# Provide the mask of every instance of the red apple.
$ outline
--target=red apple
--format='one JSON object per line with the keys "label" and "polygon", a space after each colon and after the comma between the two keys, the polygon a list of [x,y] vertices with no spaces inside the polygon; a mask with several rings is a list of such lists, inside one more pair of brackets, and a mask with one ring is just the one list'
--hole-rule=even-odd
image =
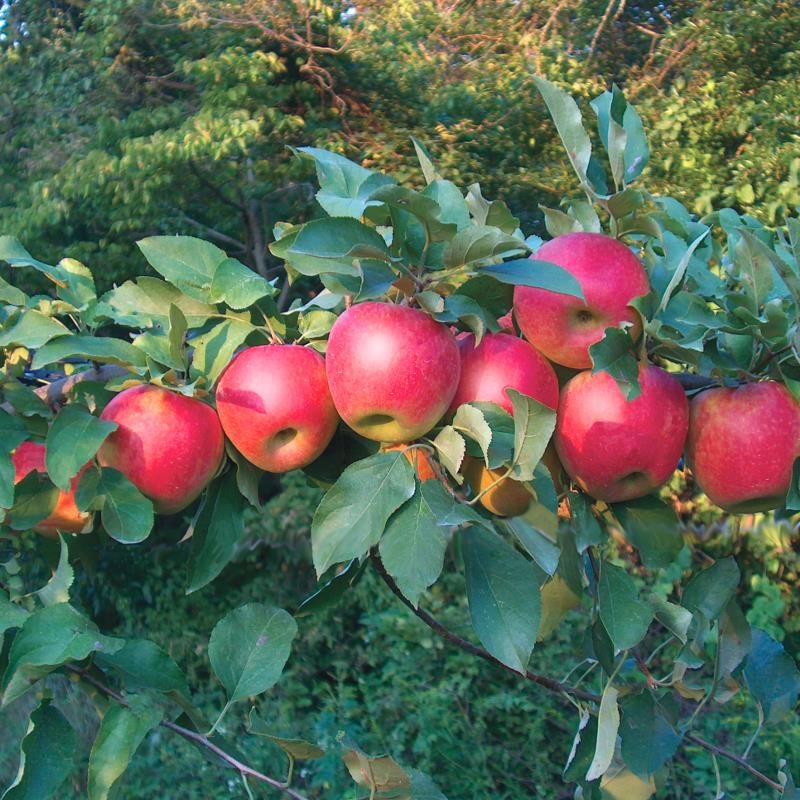
{"label": "red apple", "polygon": [[612,376],[605,372],[584,371],[570,380],[562,390],[554,438],[556,449],[564,469],[577,484],[592,497],[609,502],[617,502],[641,497],[653,491],[669,478],[678,464],[687,434],[689,416],[688,401],[678,380],[656,366],[642,364],[639,370],[640,396],[628,402]]}
{"label": "red apple", "polygon": [[[55,536],[57,531],[72,533],[79,533],[85,530],[92,514],[86,512],[79,512],[75,502],[75,492],[81,476],[90,464],[86,464],[70,482],[69,492],[59,491],[55,506],[50,515],[35,526],[33,530],[46,536]],[[44,444],[28,441],[20,444],[13,453],[12,460],[15,470],[14,484],[18,483],[32,471],[46,474],[46,448]]]}
{"label": "red apple", "polygon": [[606,328],[619,326],[624,322],[632,323],[631,334],[636,339],[641,332],[640,316],[629,304],[635,298],[649,292],[648,277],[641,263],[624,244],[605,235],[585,232],[576,232],[557,237],[543,245],[531,258],[556,263],[575,277],[580,285],[586,302],[572,296],[529,287],[517,286],[514,291],[514,316],[525,338],[549,359],[564,366],[584,369],[592,366],[588,348],[602,339]]}
{"label": "red apple", "polygon": [[376,302],[367,302],[350,307],[338,319],[331,330],[326,355],[327,376],[333,401],[342,419],[357,432],[366,438],[386,443],[411,442],[434,427],[450,406],[458,384],[460,372],[459,349],[451,332],[422,311],[405,306]]}
{"label": "red apple", "polygon": [[742,385],[736,388],[713,388],[698,395],[691,401],[690,424],[686,453],[688,462],[700,487],[716,505],[734,513],[749,513],[774,509],[783,505],[790,486],[794,461],[800,456],[800,406],[786,387],[773,381]]}
{"label": "red apple", "polygon": [[324,451],[336,431],[339,419],[328,388],[324,359],[318,352],[304,346],[275,344],[248,348],[237,355],[221,375],[216,392],[216,405],[222,427],[233,445],[251,462],[263,470],[280,473],[308,465]]}
{"label": "red apple", "polygon": [[176,513],[190,504],[202,491],[220,467],[224,452],[224,437],[216,412],[203,402],[153,385],[140,385],[122,391],[111,400],[101,414],[101,419],[117,422],[118,428],[107,437],[96,454],[100,466],[114,468],[121,472],[146,496],[153,501],[155,512],[163,514]]}
{"label": "red apple", "polygon": [[522,339],[503,333],[494,334],[486,333],[476,348],[474,335],[470,334],[460,337],[458,342],[461,359],[461,376],[455,396],[449,409],[452,413],[462,404],[475,401],[492,402],[500,406],[509,413],[513,413],[512,403],[505,390],[509,388],[514,389],[553,409],[558,407],[559,390],[557,377],[550,363],[532,346]]}

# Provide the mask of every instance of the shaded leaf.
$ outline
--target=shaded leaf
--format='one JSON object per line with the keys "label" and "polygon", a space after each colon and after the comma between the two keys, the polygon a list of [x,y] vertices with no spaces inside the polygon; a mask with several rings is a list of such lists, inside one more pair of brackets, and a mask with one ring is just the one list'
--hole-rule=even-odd
{"label": "shaded leaf", "polygon": [[601,568],[598,591],[599,614],[604,626],[616,648],[620,650],[632,648],[643,638],[653,617],[653,613],[646,604],[642,602],[633,581],[624,569],[604,561]]}
{"label": "shaded leaf", "polygon": [[623,528],[626,539],[638,549],[643,562],[648,568],[665,568],[673,562],[683,547],[683,538],[681,532],[681,524],[672,506],[663,502],[655,496],[650,495],[642,498],[613,505],[611,509]]}

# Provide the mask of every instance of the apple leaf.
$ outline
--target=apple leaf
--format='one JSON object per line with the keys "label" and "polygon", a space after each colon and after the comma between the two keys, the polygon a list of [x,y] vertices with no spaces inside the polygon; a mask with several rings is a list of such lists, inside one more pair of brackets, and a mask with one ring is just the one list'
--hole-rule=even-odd
{"label": "apple leaf", "polygon": [[238,490],[236,470],[231,469],[211,483],[204,495],[191,527],[191,550],[188,567],[189,577],[186,593],[190,594],[211,582],[233,558],[237,545],[244,533],[244,511],[248,501]]}
{"label": "apple leaf", "polygon": [[368,561],[361,562],[357,559],[353,559],[330,580],[325,583],[315,592],[302,602],[295,613],[296,618],[321,611],[334,605],[342,598],[346,591],[356,585],[365,572]]}
{"label": "apple leaf", "polygon": [[451,425],[442,428],[433,441],[440,461],[459,485],[464,480],[459,471],[466,452],[466,444],[462,435],[455,430]]}
{"label": "apple leaf", "polygon": [[604,775],[609,768],[614,755],[620,721],[620,715],[618,701],[619,692],[609,681],[606,685],[602,695],[598,715],[598,724],[595,751],[586,776],[586,781],[593,781]]}
{"label": "apple leaf", "polygon": [[248,603],[226,614],[214,627],[209,641],[208,652],[212,668],[227,691],[230,703],[251,696],[260,694],[276,684],[290,655],[292,642],[297,632],[297,623],[285,610],[258,603]]}
{"label": "apple leaf", "polygon": [[6,705],[27,691],[34,682],[66,662],[82,660],[95,651],[115,652],[123,646],[125,640],[112,638],[101,635],[95,624],[65,602],[39,609],[27,618],[13,640],[8,655],[7,667],[2,679],[2,704]]}
{"label": "apple leaf", "polygon": [[[427,194],[418,192],[408,188],[395,185],[391,186],[387,185],[379,188],[370,196],[370,201],[376,201],[400,212],[412,215],[425,229],[430,242],[434,243],[447,241],[452,239],[456,233],[456,225],[442,220],[442,211],[435,199]],[[400,231],[400,226],[396,226],[395,235]]]}
{"label": "apple leaf", "polygon": [[66,359],[79,358],[101,363],[110,363],[125,366],[144,367],[146,363],[145,354],[133,344],[117,338],[86,335],[69,335],[56,338],[39,348],[35,354],[32,364],[32,369],[39,369]]}
{"label": "apple leaf", "polygon": [[749,689],[763,709],[766,722],[771,723],[780,721],[795,708],[800,690],[800,673],[793,657],[785,651],[783,646],[763,630],[756,628],[752,630],[752,643],[745,667],[744,673]]}
{"label": "apple leaf", "polygon": [[606,561],[602,561],[598,590],[598,602],[600,619],[612,642],[618,650],[628,649],[639,643],[646,633],[653,616],[651,609],[642,601],[632,579],[625,570]]}
{"label": "apple leaf", "polygon": [[500,282],[512,285],[532,287],[575,297],[585,300],[580,284],[574,276],[559,266],[550,262],[531,258],[525,258],[508,261],[498,264],[481,267],[476,275],[490,275]]}
{"label": "apple leaf", "polygon": [[438,479],[418,483],[414,496],[391,517],[379,545],[380,556],[385,568],[395,580],[405,596],[416,606],[420,595],[437,580],[442,570],[448,538],[447,533],[440,525],[437,509],[448,505],[448,496]]}
{"label": "apple leaf", "polygon": [[193,359],[190,373],[193,379],[204,376],[210,386],[212,386],[232,359],[237,349],[242,346],[247,338],[255,329],[253,325],[245,321],[232,319],[226,319],[190,341],[193,348]]}
{"label": "apple leaf", "polygon": [[547,536],[538,530],[523,517],[515,517],[502,522],[503,526],[510,531],[543,572],[547,576],[553,576],[556,572],[560,560],[561,548]]}
{"label": "apple leaf", "polygon": [[[390,756],[369,756],[355,746],[347,746],[341,751],[341,756],[353,780],[359,785],[369,789],[373,796],[397,796],[400,791],[409,789],[411,785],[410,777],[402,767]],[[407,792],[403,791],[403,796],[408,796]],[[347,745],[353,744],[348,740]]]}
{"label": "apple leaf", "polygon": [[552,83],[539,76],[534,76],[534,80],[543,98],[573,167],[581,183],[586,184],[591,155],[591,142],[589,136],[584,127],[581,113],[574,99],[567,93],[557,87]]}
{"label": "apple leaf", "polygon": [[8,595],[5,590],[0,589],[0,640],[7,630],[21,626],[25,620],[30,614],[24,607],[16,603],[10,601]]}
{"label": "apple leaf", "polygon": [[608,372],[614,379],[625,397],[629,401],[633,400],[641,394],[641,388],[639,382],[639,363],[633,352],[634,345],[629,333],[621,328],[606,328],[603,339],[590,347],[589,352],[593,365],[592,370],[593,374],[601,371]]}
{"label": "apple leaf", "polygon": [[304,760],[320,758],[325,755],[326,751],[314,743],[302,739],[281,737],[274,734],[270,726],[260,717],[256,713],[255,709],[251,709],[248,719],[247,729],[248,733],[263,737],[275,744],[294,760]]}
{"label": "apple leaf", "polygon": [[219,248],[207,241],[189,236],[154,236],[137,241],[137,245],[150,265],[169,282],[191,298],[204,302],[209,300],[209,293],[214,276],[220,264],[227,259],[227,255]]}
{"label": "apple leaf", "polygon": [[153,503],[143,495],[124,474],[112,468],[91,468],[84,473],[78,485],[75,496],[78,508],[82,510],[91,510],[100,509],[103,527],[111,538],[124,544],[130,544],[142,542],[150,535],[154,522]]}
{"label": "apple leaf", "polygon": [[653,775],[670,758],[674,755],[681,741],[681,737],[664,717],[649,691],[645,690],[639,693],[627,696],[621,701],[622,715],[622,722],[620,726],[621,754],[626,765],[633,773],[642,777]]}
{"label": "apple leaf", "polygon": [[555,429],[556,411],[513,389],[507,389],[506,392],[512,401],[514,425],[514,455],[512,463],[512,471],[510,477],[519,481],[528,481],[533,479],[536,466],[542,457]]}
{"label": "apple leaf", "polygon": [[529,251],[524,241],[508,234],[495,227],[473,225],[457,233],[449,242],[443,254],[443,265],[447,268],[453,268],[463,266],[470,266],[486,260],[494,260]]}
{"label": "apple leaf", "polygon": [[173,658],[155,643],[144,639],[127,639],[121,649],[113,653],[98,652],[94,658],[95,664],[105,670],[113,670],[124,678],[126,690],[146,689],[164,693],[176,691],[188,697],[189,693],[185,676]]}
{"label": "apple leaf", "polygon": [[46,477],[34,470],[14,486],[14,502],[4,523],[14,530],[28,530],[44,520],[54,511],[60,490]]}
{"label": "apple leaf", "polygon": [[455,430],[469,437],[479,445],[488,465],[488,454],[492,439],[492,431],[482,411],[473,405],[466,403],[458,408],[451,424]]}
{"label": "apple leaf", "polygon": [[163,714],[159,708],[142,697],[128,697],[126,706],[115,704],[110,706],[103,717],[89,757],[87,800],[107,800],[114,784],[122,776],[147,733],[161,721]]}
{"label": "apple leaf", "polygon": [[450,180],[435,179],[423,191],[423,195],[432,198],[440,208],[440,217],[442,222],[455,225],[458,232],[465,229],[471,225],[469,209],[460,189]]}
{"label": "apple leaf", "polygon": [[482,643],[491,654],[515,671],[524,673],[536,641],[540,618],[540,590],[535,569],[528,560],[498,535],[476,526],[463,531],[460,536],[466,576],[467,594],[473,627]]}
{"label": "apple leaf", "polygon": [[76,404],[69,404],[59,411],[48,432],[46,443],[46,466],[48,475],[55,485],[65,491],[70,489],[71,480],[85,464],[93,458],[100,446],[110,433],[117,429],[117,423],[99,419],[88,412],[83,406]]}
{"label": "apple leaf", "polygon": [[626,539],[638,549],[643,562],[649,568],[665,568],[673,562],[684,546],[680,522],[672,506],[664,503],[654,495],[648,496],[612,506],[613,513],[622,526]]}
{"label": "apple leaf", "polygon": [[231,309],[239,310],[248,308],[261,298],[274,296],[276,291],[266,279],[236,259],[228,257],[217,266],[210,287],[210,302],[225,302]]}
{"label": "apple leaf", "polygon": [[479,182],[469,185],[466,202],[470,212],[477,225],[496,227],[508,234],[513,234],[519,227],[519,219],[513,216],[507,205],[501,200],[490,201],[483,197]]}
{"label": "apple leaf", "polygon": [[69,590],[74,580],[74,571],[72,566],[69,562],[69,549],[66,541],[62,535],[58,534],[60,549],[59,561],[55,571],[47,584],[35,592],[43,606],[53,605],[57,603],[64,603],[69,601]]}
{"label": "apple leaf", "polygon": [[741,576],[738,566],[732,556],[717,561],[712,565],[694,576],[684,588],[681,600],[682,605],[689,610],[701,612],[707,620],[712,621],[719,618],[728,603],[734,595]]}
{"label": "apple leaf", "polygon": [[348,466],[323,498],[314,515],[311,534],[313,562],[319,577],[333,564],[362,557],[379,541],[392,514],[413,496],[416,488],[414,470],[402,451],[381,452]]}
{"label": "apple leaf", "polygon": [[28,729],[20,748],[20,761],[16,777],[2,796],[3,800],[45,800],[58,795],[60,788],[74,769],[77,746],[77,737],[71,725],[58,709],[54,707],[49,699],[44,699],[31,715]]}
{"label": "apple leaf", "polygon": [[606,537],[598,521],[592,511],[592,504],[586,496],[577,492],[570,492],[568,496],[569,500],[572,521],[575,529],[575,543],[579,553],[583,553],[588,547],[602,544]]}
{"label": "apple leaf", "polygon": [[23,309],[10,324],[6,323],[0,331],[0,347],[6,348],[13,345],[23,346],[29,349],[41,348],[52,339],[69,334],[69,330],[61,323],[36,310]]}

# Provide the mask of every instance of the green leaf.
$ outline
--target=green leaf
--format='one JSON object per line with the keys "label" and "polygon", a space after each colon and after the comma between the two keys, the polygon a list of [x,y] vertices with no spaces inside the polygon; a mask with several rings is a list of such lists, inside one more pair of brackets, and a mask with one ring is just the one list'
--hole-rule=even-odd
{"label": "green leaf", "polygon": [[193,299],[181,293],[179,289],[157,278],[144,276],[139,278],[135,282],[129,281],[103,295],[98,306],[97,315],[108,316],[120,324],[136,328],[145,328],[158,325],[165,329],[168,325],[171,305],[176,305],[183,313],[189,328],[197,327],[204,324],[210,315],[217,313],[216,307]]}
{"label": "green leaf", "polygon": [[98,449],[107,436],[118,427],[116,423],[102,420],[92,415],[82,405],[70,404],[60,410],[50,428],[46,439],[46,466],[48,475],[55,485],[65,491],[70,489],[71,480],[85,464],[94,457]]}
{"label": "green leaf", "polygon": [[479,182],[469,185],[466,201],[468,207],[477,225],[496,227],[508,234],[513,234],[519,227],[519,219],[514,216],[503,201],[489,201],[483,197]]}
{"label": "green leaf", "polygon": [[169,327],[168,336],[170,363],[176,364],[181,371],[185,370],[186,357],[184,351],[185,338],[188,328],[188,324],[184,315],[180,308],[176,304],[171,304],[169,311]]}
{"label": "green leaf", "polygon": [[607,152],[614,182],[617,187],[621,187],[624,182],[624,154],[627,142],[627,134],[622,125],[623,115],[627,104],[619,88],[615,85],[612,91],[605,92],[590,103],[598,117],[598,129],[604,146]]}
{"label": "green leaf", "polygon": [[582,554],[588,547],[602,544],[607,538],[592,511],[592,504],[583,493],[572,492],[568,494],[573,526],[575,530],[575,541],[578,552]]}
{"label": "green leaf", "polygon": [[646,691],[628,696],[621,701],[622,721],[620,728],[622,758],[629,769],[638,776],[645,777],[652,775],[666,763],[676,752],[682,737],[674,730],[661,713],[650,692]]}
{"label": "green leaf", "polygon": [[[368,756],[359,749],[354,748],[342,749],[341,756],[352,778],[358,785],[363,786],[375,793],[374,797],[396,797],[396,792],[409,789],[411,785],[410,778],[404,769],[390,756]],[[399,797],[407,796],[407,792],[402,792]]]}
{"label": "green leaf", "polygon": [[230,443],[226,441],[226,451],[228,458],[236,465],[236,485],[241,495],[256,509],[261,509],[259,494],[259,485],[263,472],[256,467],[237,451]]}
{"label": "green leaf", "polygon": [[450,240],[444,252],[443,263],[446,268],[453,268],[461,266],[470,266],[486,260],[495,260],[501,257],[506,257],[529,250],[522,240],[503,232],[498,228],[473,225],[459,232]]}
{"label": "green leaf", "polygon": [[561,552],[561,548],[544,534],[533,526],[523,517],[514,517],[502,523],[516,538],[525,550],[534,560],[547,576],[553,576],[558,568]]}
{"label": "green leaf", "polygon": [[466,576],[467,594],[473,627],[482,643],[491,654],[513,670],[524,674],[536,641],[540,619],[540,593],[536,572],[529,561],[497,535],[477,527],[467,529],[460,534]]}
{"label": "green leaf", "polygon": [[190,236],[154,236],[138,241],[137,245],[150,265],[168,281],[191,298],[204,302],[208,301],[210,288],[217,269],[227,257],[224,251],[209,242]]}
{"label": "green leaf", "polygon": [[260,717],[256,713],[255,709],[251,709],[248,719],[248,733],[266,738],[274,743],[288,755],[295,760],[319,759],[327,753],[324,749],[313,743],[302,739],[281,737],[272,733],[271,727]]}
{"label": "green leaf", "polygon": [[15,268],[29,266],[43,273],[55,282],[66,283],[59,269],[33,258],[15,236],[3,235],[0,239],[0,261],[5,261]]}
{"label": "green leaf", "polygon": [[29,299],[27,295],[19,289],[6,281],[0,277],[0,303],[18,306],[26,306]]}
{"label": "green leaf", "polygon": [[[371,195],[370,200],[379,202],[404,214],[410,214],[422,225],[432,243],[451,240],[456,232],[456,225],[442,220],[442,211],[435,199],[426,194],[420,193],[406,187],[386,185],[379,188]],[[402,230],[402,226],[395,224],[395,236]]]}
{"label": "green leaf", "polygon": [[96,300],[96,292],[94,279],[90,270],[78,261],[70,258],[64,258],[58,263],[59,276],[66,285],[58,285],[57,294],[59,298],[79,309],[83,309]]}
{"label": "green leaf", "polygon": [[300,155],[314,160],[320,188],[315,197],[322,208],[332,217],[349,217],[360,219],[369,204],[368,198],[375,189],[382,185],[395,183],[394,179],[382,174],[373,172],[336,153],[313,147],[300,147],[295,150]]}
{"label": "green leaf", "polygon": [[650,495],[645,497],[612,506],[612,511],[622,526],[626,539],[638,549],[643,562],[649,568],[664,568],[673,563],[683,547],[683,538],[681,532],[681,524],[672,506],[664,503],[656,496]]}
{"label": "green leaf", "polygon": [[0,331],[0,347],[8,347],[14,345],[23,346],[29,349],[35,349],[40,348],[52,339],[69,334],[69,330],[60,322],[36,310],[23,309],[10,325],[3,327]]}
{"label": "green leaf", "polygon": [[641,119],[633,106],[628,103],[623,116],[623,126],[627,135],[624,154],[624,184],[630,184],[640,175],[649,162],[650,151],[643,125]]}
{"label": "green leaf", "polygon": [[332,312],[320,309],[316,309],[300,315],[298,327],[303,339],[308,340],[321,338],[327,336],[338,317]]}
{"label": "green leaf", "polygon": [[614,379],[625,397],[629,401],[636,399],[641,393],[641,388],[639,382],[639,371],[640,365],[633,351],[634,344],[628,332],[619,328],[607,328],[602,340],[590,346],[589,351],[593,366],[592,374],[602,371],[608,372]]}
{"label": "green leaf", "polygon": [[427,184],[430,184],[436,180],[440,180],[442,176],[438,172],[425,145],[416,138],[412,136],[411,138],[415,151],[418,160]]}
{"label": "green leaf", "polygon": [[[687,246],[680,240],[680,244],[682,252],[678,261],[673,270],[668,284],[662,296],[658,310],[663,311],[667,306],[670,299],[679,286],[683,279],[694,252],[710,232],[710,228],[706,228],[698,237]],[[671,239],[678,239],[668,231],[664,235],[665,244]]]}
{"label": "green leaf", "polygon": [[534,76],[534,80],[546,104],[571,163],[582,184],[587,182],[587,172],[591,155],[591,143],[588,134],[584,128],[581,114],[575,101],[571,96],[540,76]]}
{"label": "green leaf", "polygon": [[468,206],[460,190],[453,182],[446,180],[434,180],[423,190],[423,194],[436,202],[440,209],[440,217],[442,222],[455,225],[457,231],[465,230],[471,223]]}
{"label": "green leaf", "polygon": [[440,526],[436,509],[447,503],[446,492],[438,480],[430,480],[418,484],[414,496],[402,506],[390,519],[379,545],[381,559],[386,569],[412,604],[416,607],[420,595],[437,580],[442,570],[448,538],[446,531]]}
{"label": "green leaf", "polygon": [[656,595],[652,595],[648,598],[652,608],[653,608],[656,619],[678,638],[681,642],[686,643],[688,636],[688,632],[693,618],[691,612],[681,606],[675,604],[667,601]]}
{"label": "green leaf", "polygon": [[556,293],[572,296],[585,300],[581,287],[576,278],[570,273],[553,263],[536,259],[528,258],[508,261],[499,264],[481,267],[478,275],[489,275],[503,283],[518,286],[524,286],[542,289]]}
{"label": "green leaf", "polygon": [[20,605],[9,600],[8,595],[4,590],[0,589],[0,640],[2,640],[3,635],[7,630],[21,626],[30,614],[27,610]]}
{"label": "green leaf", "polygon": [[740,581],[740,571],[735,561],[731,556],[717,561],[712,565],[694,576],[685,587],[682,596],[682,605],[689,610],[701,612],[707,620],[712,621],[718,618],[733,596]]}
{"label": "green leaf", "polygon": [[[286,251],[286,261],[301,274],[312,276],[328,272],[356,276],[360,274],[358,263],[359,259],[389,261],[388,249],[379,232],[355,219],[339,217],[314,220],[302,226]],[[271,249],[275,255],[280,255],[272,245]]]}
{"label": "green leaf", "polygon": [[229,257],[222,261],[215,270],[210,289],[210,297],[212,302],[224,302],[231,308],[239,310],[248,308],[261,298],[275,295],[275,290],[266,279],[236,259]]}
{"label": "green leaf", "polygon": [[190,373],[193,379],[202,376],[206,378],[209,386],[213,385],[230,362],[238,348],[242,346],[247,338],[255,329],[250,323],[244,321],[227,319],[213,327],[208,331],[190,340],[193,348],[193,359]]}
{"label": "green leaf", "polygon": [[751,651],[752,636],[750,627],[741,609],[735,601],[731,600],[725,608],[720,618],[719,627],[718,652],[718,672],[722,679],[728,679]]}
{"label": "green leaf", "polygon": [[45,800],[58,795],[62,785],[75,767],[77,739],[75,732],[64,716],[51,703],[50,699],[44,699],[31,715],[27,732],[21,744],[19,768],[15,780],[2,795],[2,800]]}
{"label": "green leaf", "polygon": [[207,489],[192,525],[193,535],[188,567],[189,576],[187,588],[187,594],[198,590],[216,578],[233,557],[238,543],[244,534],[244,513],[247,500],[238,492],[236,473],[230,470],[213,482]]}
{"label": "green leaf", "polygon": [[[9,452],[0,449],[0,509],[8,509],[13,505],[15,488],[14,482],[16,471]],[[0,517],[5,518],[4,513]]]}
{"label": "green leaf", "polygon": [[295,613],[295,617],[305,616],[328,608],[338,603],[346,592],[356,584],[364,574],[368,561],[361,562],[357,559],[353,559],[338,573],[302,602]]}
{"label": "green leaf", "polygon": [[60,546],[60,553],[58,565],[53,575],[46,585],[35,593],[44,606],[48,606],[69,601],[69,590],[74,580],[74,571],[69,562],[69,550],[66,541],[62,535],[58,534]]}
{"label": "green leaf", "polygon": [[452,423],[453,428],[460,433],[469,437],[479,445],[487,462],[489,449],[492,441],[492,431],[482,411],[475,406],[467,403],[460,406],[457,410]]}
{"label": "green leaf", "polygon": [[508,388],[506,393],[512,401],[514,425],[514,453],[511,477],[519,481],[528,481],[533,479],[536,466],[542,457],[555,429],[556,414],[554,410],[515,390]]}
{"label": "green leaf", "polygon": [[311,532],[313,561],[318,576],[322,575],[332,564],[361,557],[380,540],[390,517],[404,502],[411,498],[415,491],[414,469],[401,451],[378,453],[348,466],[323,498],[314,515]]}
{"label": "green leaf", "polygon": [[593,781],[604,775],[609,768],[614,755],[620,721],[619,707],[617,703],[619,692],[609,681],[603,692],[598,713],[598,720],[597,735],[594,755],[586,775],[586,781]]}
{"label": "green leaf", "polygon": [[175,691],[189,697],[189,692],[185,676],[172,657],[153,642],[145,639],[127,639],[121,649],[113,653],[97,653],[94,658],[94,663],[102,669],[115,671],[123,678],[126,689],[135,691],[141,689],[152,690],[165,693]]}
{"label": "green leaf", "polygon": [[466,452],[466,444],[462,435],[455,430],[451,425],[443,427],[433,441],[438,457],[442,464],[458,483],[462,483],[463,477],[458,473]]}
{"label": "green leaf", "polygon": [[5,521],[8,526],[15,530],[28,530],[44,520],[52,513],[55,508],[59,493],[58,488],[46,477],[34,470],[14,487],[14,502]]}
{"label": "green leaf", "polygon": [[624,569],[605,561],[602,563],[598,589],[598,601],[600,618],[614,645],[619,650],[628,649],[639,643],[646,633],[654,613],[649,608],[640,598],[634,582]]}
{"label": "green leaf", "polygon": [[128,342],[116,338],[85,335],[71,335],[55,338],[36,352],[32,364],[33,369],[39,369],[66,359],[81,358],[102,363],[111,363],[125,366],[144,367],[146,363],[145,354],[138,348]]}
{"label": "green leaf", "polygon": [[581,222],[573,216],[557,209],[547,207],[539,204],[545,218],[545,224],[547,231],[552,238],[583,230],[583,226]]}
{"label": "green leaf", "polygon": [[143,541],[150,535],[154,522],[153,504],[120,472],[112,468],[89,469],[82,477],[76,491],[76,504],[80,510],[100,508],[103,527],[110,537],[123,544],[134,544]]}
{"label": "green leaf", "polygon": [[112,787],[123,774],[147,733],[162,720],[162,712],[154,706],[129,700],[129,707],[113,704],[104,715],[90,754],[88,770],[88,800],[107,800]]}
{"label": "green leaf", "polygon": [[39,610],[30,615],[14,638],[9,653],[8,664],[2,680],[3,696],[2,702],[5,706],[24,693],[33,683],[59,666],[69,661],[80,661],[95,651],[116,652],[124,643],[122,639],[115,639],[101,635],[96,625],[68,604],[60,603]]}
{"label": "green leaf", "polygon": [[277,683],[290,654],[292,642],[297,632],[297,624],[285,610],[258,603],[250,603],[231,611],[217,623],[212,632],[209,643],[208,652],[212,668],[226,690],[231,703],[244,698],[262,693]]}
{"label": "green leaf", "polygon": [[800,673],[793,657],[784,650],[783,646],[763,630],[754,627],[752,631],[752,646],[743,672],[750,690],[763,709],[766,723],[775,723],[786,717],[795,708],[800,690]]}

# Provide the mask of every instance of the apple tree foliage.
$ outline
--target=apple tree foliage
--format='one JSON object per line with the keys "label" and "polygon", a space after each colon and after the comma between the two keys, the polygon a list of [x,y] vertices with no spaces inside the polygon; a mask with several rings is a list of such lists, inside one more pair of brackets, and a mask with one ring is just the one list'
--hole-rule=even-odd
{"label": "apple tree foliage", "polygon": [[[257,783],[302,799],[294,765],[324,754],[314,742],[280,736],[267,721],[251,715],[249,732],[286,752],[289,776],[267,776],[243,761],[217,729],[227,710],[275,686],[299,636],[296,619],[336,602],[369,569],[376,569],[391,592],[447,642],[564,698],[576,715],[574,742],[564,746],[564,781],[575,785],[576,797],[649,796],[664,782],[664,765],[686,746],[706,748],[715,761],[728,758],[786,799],[800,797],[786,764],[758,764],[697,736],[693,728],[700,714],[724,713],[724,703],[744,692],[758,708],[760,732],[795,710],[800,684],[796,663],[766,631],[751,629],[736,599],[741,575],[733,557],[704,562],[685,533],[668,491],[609,507],[571,487],[560,494],[541,460],[554,428],[555,412],[512,390],[513,415],[487,403],[467,404],[414,445],[433,458],[438,479],[420,482],[402,451],[383,452],[342,426],[325,454],[304,470],[309,480],[328,488],[312,520],[312,552],[320,588],[292,613],[255,602],[230,610],[209,634],[208,661],[228,698],[215,721],[202,717],[180,665],[151,640],[107,637],[69,596],[84,537],[59,534],[60,556],[45,586],[28,585],[15,556],[18,539],[50,514],[57,498],[114,428],[97,416],[117,390],[147,382],[213,403],[215,381],[242,347],[278,342],[299,342],[324,353],[331,325],[349,304],[378,299],[415,304],[436,320],[484,336],[510,308],[514,284],[581,297],[579,284],[555,264],[533,260],[541,240],[524,234],[508,206],[486,198],[477,183],[463,190],[442,175],[421,142],[414,142],[426,186],[420,192],[327,150],[299,146],[295,155],[315,165],[321,216],[301,224],[277,223],[270,248],[291,277],[316,284],[315,295],[279,312],[276,286],[210,242],[187,236],[141,239],[140,251],[158,277],[137,277],[98,295],[90,269],[68,257],[53,265],[36,260],[14,237],[0,237],[1,313],[0,504],[4,510],[0,572],[0,698],[5,706],[33,689],[40,699],[20,748],[19,773],[3,798],[52,798],[75,767],[76,735],[51,698],[45,678],[56,671],[72,678],[96,703],[103,718],[87,764],[89,799],[107,798],[147,733],[161,725],[239,773],[248,794]],[[595,371],[609,371],[630,398],[637,394],[637,362],[646,357],[685,377],[688,391],[711,382],[733,383],[770,375],[800,397],[800,364],[796,341],[800,311],[800,222],[773,229],[728,208],[698,218],[672,197],[654,195],[636,183],[651,155],[640,117],[617,87],[596,97],[583,113],[572,97],[543,79],[536,82],[578,181],[559,208],[544,208],[548,234],[603,230],[639,250],[652,290],[637,301],[646,336],[637,344],[624,329],[611,328],[591,352]],[[187,593],[206,587],[226,568],[244,531],[244,508],[259,505],[258,471],[229,446],[224,465],[194,507],[185,538]],[[155,524],[152,504],[120,472],[94,467],[81,476],[75,498],[113,548],[145,543]],[[375,798],[444,798],[432,779],[384,755],[373,757],[342,736],[340,758],[364,796]],[[498,519],[478,505],[459,474],[466,454],[527,484],[535,502],[521,517]],[[573,607],[583,609],[587,657],[561,679],[536,673],[536,651]],[[466,638],[447,629],[425,611],[425,592],[440,578],[448,549],[463,573],[472,631]],[[15,485],[11,453],[26,439],[47,443],[47,474],[33,473]],[[14,284],[18,270],[35,270],[51,282],[51,292],[29,296]],[[800,510],[800,486],[796,481],[778,515],[789,520]]]}

